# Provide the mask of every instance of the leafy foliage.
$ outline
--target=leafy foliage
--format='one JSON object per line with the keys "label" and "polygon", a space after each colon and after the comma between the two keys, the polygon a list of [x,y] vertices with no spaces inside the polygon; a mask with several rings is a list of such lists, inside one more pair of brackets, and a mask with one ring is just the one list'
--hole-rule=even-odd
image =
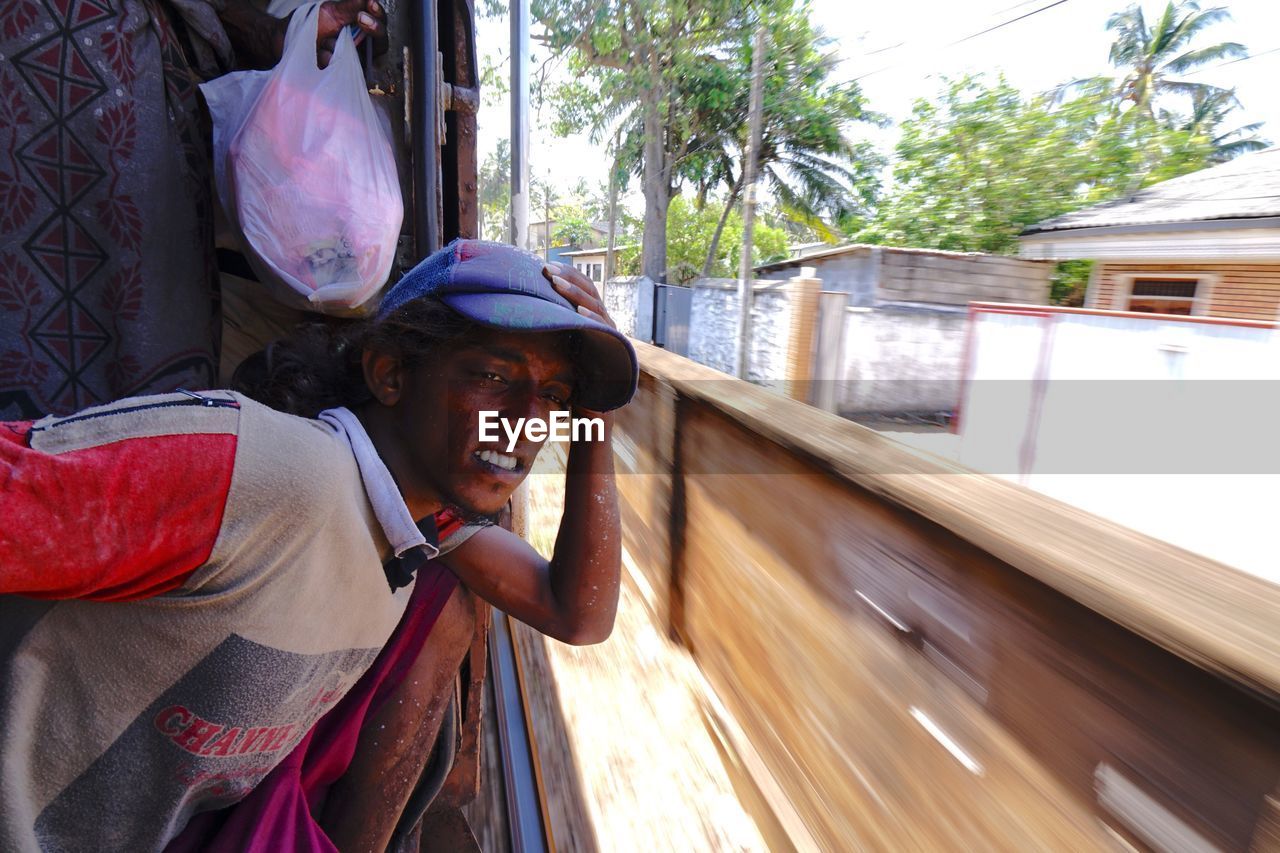
{"label": "leafy foliage", "polygon": [[[854,141],[849,132],[858,123],[884,125],[886,118],[870,110],[856,82],[834,83],[830,78],[836,64],[829,40],[811,23],[809,6],[802,2],[768,20],[768,52],[762,102],[762,130],[758,164],[760,179],[776,201],[778,211],[805,236],[837,242],[839,222],[861,221],[868,215],[878,198],[884,159],[867,143]],[[708,186],[721,182],[727,190],[727,208],[739,202],[745,157],[752,45],[744,38],[737,48],[732,78],[726,81],[728,99],[709,134],[715,146],[701,162],[691,164],[691,176],[703,197]],[[714,239],[704,263],[709,271],[719,247]]]}
{"label": "leafy foliage", "polygon": [[571,53],[569,69],[572,81],[552,95],[552,102],[560,108],[560,129],[590,129],[597,141],[621,129],[618,151],[641,152],[640,158],[627,161],[637,165],[645,201],[644,266],[648,274],[661,280],[666,274],[665,235],[667,208],[682,182],[682,171],[708,148],[702,136],[726,102],[722,92],[727,53],[754,13],[768,15],[775,0],[755,4],[739,0],[533,0],[534,18],[544,27],[543,40],[553,53]]}
{"label": "leafy foliage", "polygon": [[1215,7],[1202,11],[1195,0],[1169,0],[1163,12],[1156,21],[1148,25],[1141,6],[1136,3],[1108,19],[1107,28],[1117,34],[1110,50],[1110,60],[1113,66],[1126,72],[1118,85],[1119,98],[1130,103],[1142,114],[1154,119],[1156,98],[1169,93],[1190,94],[1207,92],[1214,87],[1174,79],[1174,75],[1181,75],[1214,62],[1244,57],[1247,53],[1243,45],[1231,41],[1193,49],[1190,44],[1211,25],[1230,18],[1225,7]]}
{"label": "leafy foliage", "polygon": [[1190,113],[1185,116],[1172,112],[1162,112],[1161,120],[1166,126],[1175,127],[1208,140],[1212,148],[1211,162],[1225,162],[1241,154],[1264,149],[1270,144],[1258,135],[1262,122],[1252,123],[1227,131],[1222,130],[1230,113],[1240,105],[1233,90],[1210,89],[1192,93]]}
{"label": "leafy foliage", "polygon": [[508,222],[511,201],[510,184],[511,161],[509,140],[504,138],[499,140],[495,151],[484,160],[480,167],[478,192],[481,218],[481,233],[486,239],[504,241],[508,239]]}
{"label": "leafy foliage", "polygon": [[1134,4],[1110,17],[1106,27],[1116,34],[1110,50],[1110,62],[1121,74],[1114,79],[1105,77],[1074,81],[1059,88],[1058,96],[1080,89],[1107,90],[1120,108],[1130,110],[1135,120],[1157,121],[1167,128],[1186,131],[1207,140],[1213,148],[1212,162],[1223,162],[1239,155],[1266,147],[1268,143],[1257,135],[1260,123],[1225,131],[1228,114],[1240,106],[1233,91],[1186,79],[1189,74],[1210,64],[1245,58],[1246,48],[1237,42],[1221,42],[1205,46],[1192,46],[1210,27],[1231,17],[1223,6],[1202,10],[1194,0],[1169,1],[1157,19],[1148,22],[1140,5]]}
{"label": "leafy foliage", "polygon": [[991,84],[981,77],[965,77],[948,83],[936,102],[919,99],[896,147],[895,186],[871,225],[857,236],[857,240],[952,250],[1015,254],[1018,234],[1031,224],[1094,203],[1130,194],[1141,187],[1202,168],[1213,154],[1207,139],[1121,110],[1101,86],[1059,106],[1048,98],[1025,98],[1001,77]]}
{"label": "leafy foliage", "polygon": [[1072,307],[1083,307],[1087,284],[1095,262],[1091,260],[1069,260],[1057,263],[1050,279],[1050,303]]}
{"label": "leafy foliage", "polygon": [[559,205],[552,212],[552,246],[584,247],[595,241],[596,233],[593,229],[591,221],[585,216],[581,207],[570,205]]}
{"label": "leafy foliage", "polygon": [[[667,243],[669,278],[672,282],[686,284],[702,275],[703,262],[720,219],[719,205],[704,205],[700,210],[694,202],[682,195],[672,199],[668,213]],[[710,273],[714,277],[736,277],[739,258],[742,248],[743,224],[741,215],[735,210],[730,213],[720,239],[720,248]],[[788,236],[784,230],[769,225],[757,219],[753,231],[753,256],[757,264],[787,257]],[[623,275],[638,274],[639,248],[634,243],[619,251],[618,273]]]}

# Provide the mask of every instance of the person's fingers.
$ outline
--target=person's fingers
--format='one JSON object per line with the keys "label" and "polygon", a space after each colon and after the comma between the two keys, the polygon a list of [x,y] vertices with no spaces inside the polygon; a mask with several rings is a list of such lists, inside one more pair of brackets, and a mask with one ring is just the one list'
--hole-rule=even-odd
{"label": "person's fingers", "polygon": [[601,295],[594,281],[582,271],[570,265],[561,269],[568,273],[569,278],[598,299],[602,301]]}
{"label": "person's fingers", "polygon": [[543,270],[557,292],[563,296],[583,314],[611,327],[616,328],[593,281],[578,269],[571,266],[554,263],[546,263]]}
{"label": "person's fingers", "polygon": [[366,7],[367,11],[358,16],[358,22],[363,30],[367,31],[373,40],[375,54],[382,55],[389,47],[389,39],[387,29],[385,8],[376,0],[369,0]]}
{"label": "person's fingers", "polygon": [[357,16],[356,22],[361,31],[372,36],[377,36],[383,29],[380,21],[367,12],[360,12]]}
{"label": "person's fingers", "polygon": [[544,266],[544,271],[549,277],[558,275],[569,280],[598,300],[602,300],[601,296],[593,281],[580,270],[573,266],[554,263],[549,263]]}
{"label": "person's fingers", "polygon": [[589,318],[608,326],[614,327],[613,323],[606,315],[602,315],[579,304],[577,308],[578,313]]}
{"label": "person's fingers", "polygon": [[332,59],[336,44],[336,38],[331,38],[320,41],[317,45],[317,63],[320,68],[326,68]]}
{"label": "person's fingers", "polygon": [[342,28],[353,21],[356,10],[350,0],[329,0],[320,6],[317,24],[317,41],[318,45],[326,40],[335,38]]}
{"label": "person's fingers", "polygon": [[354,35],[354,43],[358,48],[368,37],[373,40],[374,55],[383,55],[390,45],[387,32],[385,7],[377,0],[328,0],[320,7],[317,35],[318,55],[321,67],[325,67],[331,58],[338,35],[346,27],[354,24],[358,31]]}
{"label": "person's fingers", "polygon": [[577,284],[569,281],[565,278],[554,274],[551,278],[551,282],[558,292],[576,306],[584,306],[596,312],[604,311],[599,299],[588,292]]}
{"label": "person's fingers", "polygon": [[385,35],[385,9],[374,0],[329,0],[321,5],[318,26],[318,39],[334,38],[345,27],[353,24],[377,39]]}
{"label": "person's fingers", "polygon": [[573,283],[557,275],[552,277],[551,281],[556,290],[564,296],[574,306],[578,313],[596,320],[612,328],[616,328],[616,324],[612,320],[602,302]]}

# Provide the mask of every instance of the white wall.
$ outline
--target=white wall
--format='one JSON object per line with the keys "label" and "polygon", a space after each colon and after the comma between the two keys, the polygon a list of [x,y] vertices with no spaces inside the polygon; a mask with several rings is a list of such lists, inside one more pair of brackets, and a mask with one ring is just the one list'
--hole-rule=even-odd
{"label": "white wall", "polygon": [[960,461],[973,468],[1002,476],[1135,529],[1259,575],[1280,581],[1280,558],[1274,546],[1274,499],[1280,488],[1280,448],[1275,425],[1280,422],[1280,343],[1271,329],[1048,311],[1042,315],[978,313],[974,323],[971,364],[960,415]]}
{"label": "white wall", "polygon": [[[689,358],[728,374],[734,371],[738,308],[737,282],[729,279],[703,279],[692,283],[689,329]],[[757,281],[755,287],[752,315],[752,345],[748,361],[749,380],[766,385],[780,385],[785,379],[787,348],[790,332],[791,307],[785,281]],[[645,278],[618,278],[606,283],[603,290],[604,304],[620,330],[631,336],[647,340],[651,322],[652,284]]]}
{"label": "white wall", "polygon": [[836,396],[836,411],[847,415],[865,413],[912,413],[925,414],[952,410],[958,405],[967,317],[965,309],[933,308],[846,308],[841,367],[837,374],[842,380]]}
{"label": "white wall", "polygon": [[[739,301],[736,282],[731,280],[698,280],[693,285],[689,335],[689,357],[694,361],[731,374],[735,363]],[[752,309],[751,350],[748,361],[748,379],[768,385],[780,383],[785,379],[787,347],[790,331],[790,303],[784,282],[756,282]]]}
{"label": "white wall", "polygon": [[634,277],[620,277],[605,283],[602,288],[602,296],[606,309],[620,331],[632,337],[636,337],[637,303],[638,279]]}

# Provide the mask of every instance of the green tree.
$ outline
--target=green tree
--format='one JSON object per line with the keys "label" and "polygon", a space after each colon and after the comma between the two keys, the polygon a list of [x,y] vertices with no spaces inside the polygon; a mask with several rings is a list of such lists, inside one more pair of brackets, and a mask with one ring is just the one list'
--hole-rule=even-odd
{"label": "green tree", "polygon": [[[742,249],[743,224],[741,214],[734,208],[722,227],[719,205],[706,204],[699,208],[695,201],[681,194],[672,199],[668,209],[667,242],[669,280],[683,285],[705,275],[720,277],[737,277],[738,258]],[[756,264],[787,257],[788,236],[784,230],[756,220],[753,239],[753,256]],[[637,273],[638,247],[631,245],[620,252],[618,268],[620,275]],[[720,249],[709,274],[703,274],[704,260],[716,231],[720,232]]]}
{"label": "green tree", "polygon": [[1116,78],[1102,77],[1078,80],[1060,87],[1054,95],[1059,98],[1076,91],[1106,92],[1136,123],[1156,121],[1170,129],[1181,130],[1206,139],[1214,149],[1212,160],[1219,163],[1241,154],[1266,147],[1267,143],[1257,135],[1261,123],[1225,130],[1229,114],[1240,106],[1233,91],[1187,80],[1189,75],[1211,63],[1246,57],[1245,46],[1235,42],[1221,42],[1201,47],[1194,44],[1211,27],[1231,17],[1223,6],[1202,10],[1194,0],[1170,1],[1156,19],[1148,21],[1140,5],[1134,4],[1110,17],[1106,27],[1116,34],[1110,50],[1110,62],[1120,73]]}
{"label": "green tree", "polygon": [[561,204],[552,209],[552,246],[569,246],[581,248],[592,242],[596,236],[592,226],[592,222],[584,213],[582,207],[570,204]]}
{"label": "green tree", "polygon": [[511,161],[509,139],[503,138],[498,141],[496,150],[485,158],[480,168],[478,194],[479,198],[480,232],[486,239],[506,242],[508,238],[508,218],[510,211],[510,181]]}
{"label": "green tree", "polygon": [[1097,202],[1129,194],[1144,186],[1204,167],[1213,153],[1207,139],[1183,130],[1170,129],[1149,118],[1136,119],[1119,110],[1106,88],[1097,88],[1061,105],[1045,97],[1025,98],[1001,77],[993,84],[978,76],[948,82],[936,101],[917,100],[896,148],[894,184],[871,225],[857,236],[862,241],[951,250],[1014,254],[1018,247],[1018,234],[1031,224]]}
{"label": "green tree", "polygon": [[627,147],[640,150],[641,188],[646,202],[641,268],[652,278],[662,281],[667,269],[665,237],[668,204],[679,188],[681,161],[691,151],[707,109],[723,109],[718,88],[711,85],[702,101],[687,96],[687,81],[697,78],[713,82],[725,60],[726,47],[745,25],[750,5],[741,0],[534,0],[534,17],[545,29],[544,41],[553,52],[572,52],[570,71],[575,77],[555,100],[560,104],[579,104],[579,112],[564,119],[603,134],[616,122],[627,127]]}
{"label": "green tree", "polygon": [[1156,118],[1156,101],[1160,96],[1171,93],[1192,95],[1213,90],[1210,86],[1174,79],[1209,63],[1247,56],[1244,45],[1233,42],[1223,42],[1193,49],[1191,43],[1209,27],[1230,17],[1224,6],[1201,10],[1196,0],[1169,1],[1157,20],[1149,25],[1140,5],[1136,3],[1113,15],[1107,22],[1107,28],[1117,34],[1110,50],[1110,62],[1125,74],[1118,82],[1118,96],[1148,118]]}
{"label": "green tree", "polygon": [[[854,141],[848,134],[855,123],[885,124],[886,118],[870,110],[856,82],[834,83],[829,79],[836,64],[830,41],[811,22],[808,2],[801,2],[767,19],[768,51],[762,102],[761,143],[757,161],[759,177],[783,214],[823,239],[838,240],[838,224],[865,218],[876,202],[884,160],[869,144]],[[707,165],[707,175],[723,183],[728,192],[720,222],[724,223],[741,198],[746,140],[751,60],[751,40],[742,37],[726,85],[733,98],[719,120],[715,154]],[[719,235],[714,235],[703,263],[703,273],[708,275],[718,256]]]}
{"label": "green tree", "polygon": [[1218,163],[1227,161],[1242,154],[1267,148],[1270,143],[1258,135],[1263,122],[1252,123],[1227,131],[1222,129],[1230,112],[1239,107],[1234,91],[1219,89],[1195,92],[1192,96],[1190,113],[1185,116],[1172,112],[1165,112],[1162,116],[1162,121],[1166,126],[1175,127],[1208,140],[1212,148],[1211,160]]}

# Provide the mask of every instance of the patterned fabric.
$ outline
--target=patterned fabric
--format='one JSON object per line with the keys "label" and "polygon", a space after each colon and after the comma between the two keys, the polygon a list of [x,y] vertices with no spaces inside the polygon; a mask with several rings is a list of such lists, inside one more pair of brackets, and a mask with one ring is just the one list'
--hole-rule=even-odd
{"label": "patterned fabric", "polygon": [[6,0],[0,25],[0,418],[31,418],[47,413],[62,414],[119,397],[214,385],[218,322],[207,133],[193,73],[177,33],[203,44],[205,56],[226,56],[225,33],[202,34],[185,14],[174,22],[158,0]]}

